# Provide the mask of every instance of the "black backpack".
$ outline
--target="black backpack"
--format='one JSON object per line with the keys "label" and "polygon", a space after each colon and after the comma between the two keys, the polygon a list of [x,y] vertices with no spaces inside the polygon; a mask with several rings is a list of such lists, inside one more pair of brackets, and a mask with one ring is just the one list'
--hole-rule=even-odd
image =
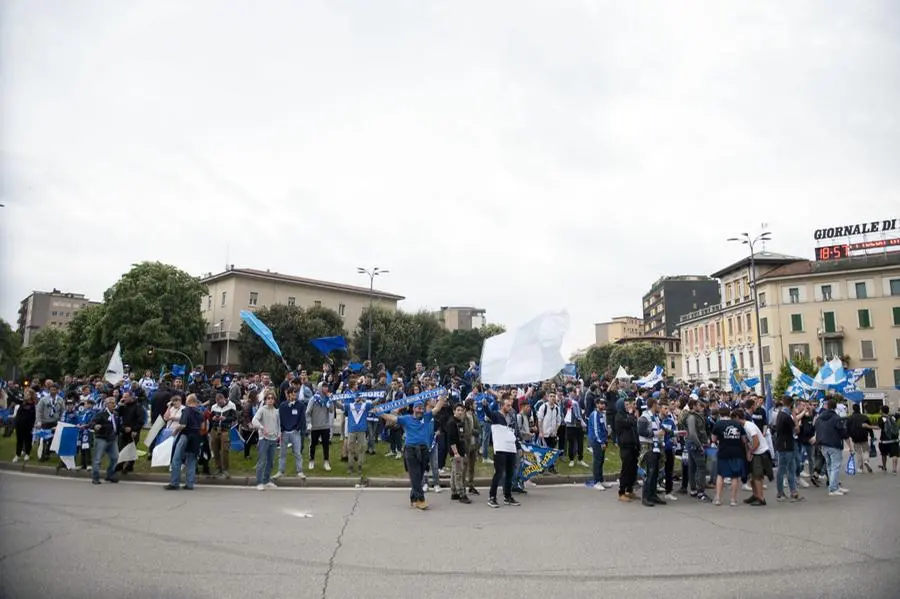
{"label": "black backpack", "polygon": [[895,419],[889,415],[884,415],[884,423],[881,441],[890,441],[898,439],[898,427]]}

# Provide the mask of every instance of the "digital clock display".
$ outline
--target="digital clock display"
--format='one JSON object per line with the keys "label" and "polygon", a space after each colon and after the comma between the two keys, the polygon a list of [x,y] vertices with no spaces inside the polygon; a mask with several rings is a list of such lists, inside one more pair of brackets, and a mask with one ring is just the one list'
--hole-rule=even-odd
{"label": "digital clock display", "polygon": [[849,247],[846,243],[841,245],[832,245],[817,247],[815,249],[815,257],[817,261],[823,261],[841,259],[849,257]]}

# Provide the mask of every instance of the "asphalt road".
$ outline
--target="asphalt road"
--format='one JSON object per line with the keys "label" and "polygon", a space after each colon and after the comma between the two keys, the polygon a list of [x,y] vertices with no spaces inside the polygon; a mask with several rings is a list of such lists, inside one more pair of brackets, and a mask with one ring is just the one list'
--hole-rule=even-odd
{"label": "asphalt road", "polygon": [[473,505],[452,504],[447,493],[429,496],[433,507],[425,513],[410,509],[407,492],[395,490],[280,489],[260,493],[253,488],[201,487],[194,491],[165,492],[160,485],[145,483],[94,486],[85,481],[0,472],[0,598],[233,598],[476,597],[480,599],[551,597],[796,597],[877,599],[900,596],[900,478],[882,474],[858,476],[846,483],[852,493],[842,498],[828,498],[822,490],[809,489],[804,504],[775,504],[762,508],[715,506],[685,501],[651,509],[617,502],[613,491],[601,492],[574,486],[532,489],[519,508],[488,509],[484,492]]}

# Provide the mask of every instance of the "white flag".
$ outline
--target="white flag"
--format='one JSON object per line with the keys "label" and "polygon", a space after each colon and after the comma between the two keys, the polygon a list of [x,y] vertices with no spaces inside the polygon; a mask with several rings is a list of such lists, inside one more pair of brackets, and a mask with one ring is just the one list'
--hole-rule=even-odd
{"label": "white flag", "polygon": [[174,443],[174,437],[170,437],[155,447],[152,454],[151,467],[168,467],[171,463],[171,459]]}
{"label": "white flag", "polygon": [[124,365],[121,354],[121,346],[118,341],[106,370],[104,379],[114,385],[120,383],[124,378]]}
{"label": "white flag", "polygon": [[117,465],[125,462],[129,462],[136,461],[138,457],[135,443],[131,442],[120,450],[118,457]]}
{"label": "white flag", "polygon": [[152,444],[156,437],[165,426],[165,422],[162,416],[160,415],[149,430],[143,442],[145,446],[149,448]]}
{"label": "white flag", "polygon": [[557,375],[567,363],[560,351],[564,337],[569,327],[569,314],[565,310],[557,312],[546,312],[514,330],[484,340],[481,362],[481,379],[485,384],[498,385],[512,385],[547,380]]}
{"label": "white flag", "polygon": [[632,378],[632,375],[629,375],[623,366],[620,365],[615,378],[622,380],[628,380]]}

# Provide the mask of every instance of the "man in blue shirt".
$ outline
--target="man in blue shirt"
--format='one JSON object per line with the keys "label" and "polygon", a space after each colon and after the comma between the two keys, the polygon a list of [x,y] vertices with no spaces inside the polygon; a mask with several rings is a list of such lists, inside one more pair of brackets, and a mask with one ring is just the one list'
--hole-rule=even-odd
{"label": "man in blue shirt", "polygon": [[593,459],[592,467],[593,471],[594,489],[603,491],[608,487],[604,484],[603,471],[603,467],[605,459],[605,450],[607,445],[608,435],[606,417],[606,401],[604,395],[599,395],[594,397],[595,409],[591,411],[588,421],[588,438],[592,449]]}
{"label": "man in blue shirt", "polygon": [[395,413],[382,413],[382,418],[389,422],[400,426],[406,432],[406,443],[404,452],[407,469],[411,485],[410,499],[411,505],[423,511],[428,508],[422,486],[424,478],[425,467],[430,459],[430,448],[434,431],[433,419],[435,414],[443,408],[446,400],[446,394],[442,394],[436,404],[431,411],[426,413],[424,401],[416,401],[412,407],[412,415],[403,415],[399,416]]}

